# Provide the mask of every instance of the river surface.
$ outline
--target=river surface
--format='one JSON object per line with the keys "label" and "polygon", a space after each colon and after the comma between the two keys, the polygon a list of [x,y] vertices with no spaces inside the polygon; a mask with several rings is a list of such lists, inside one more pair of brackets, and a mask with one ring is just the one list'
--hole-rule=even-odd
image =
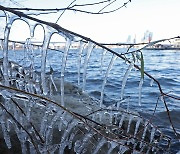
{"label": "river surface", "polygon": [[[176,138],[173,132],[170,124],[168,119],[166,109],[161,99],[159,90],[157,84],[150,79],[146,76],[145,76],[142,88],[141,101],[141,106],[139,106],[139,84],[141,75],[140,72],[133,68],[128,77],[124,91],[124,101],[120,105],[121,107],[130,109],[138,111],[142,115],[150,119],[157,103],[157,108],[154,116],[153,121],[163,132],[173,138],[172,145],[171,149],[172,153],[177,153],[180,149],[180,143]],[[172,50],[143,50],[144,60],[144,70],[158,80],[164,92],[170,94],[174,96],[180,97],[180,51]],[[106,53],[102,62],[102,57],[103,49],[94,49],[91,54],[87,67],[86,86],[85,91],[91,96],[100,100],[102,88],[102,84],[105,77],[106,71],[110,62],[112,55],[111,53]],[[116,104],[120,101],[123,77],[129,66],[122,59],[118,58],[114,61],[114,64],[107,78],[107,82],[104,89],[104,105]],[[75,49],[71,49],[68,54],[65,72],[65,80],[77,85],[78,81],[78,50]],[[41,54],[39,50],[36,50],[30,54],[28,54],[22,51],[15,52],[13,51],[9,52],[9,59],[17,62],[23,65],[29,65],[32,57],[34,57],[34,65],[36,70],[40,71]],[[47,73],[51,65],[54,71],[54,77],[60,77],[61,66],[62,60],[62,52],[49,50],[47,57]],[[180,101],[172,99],[166,98],[166,102],[171,115],[172,121],[178,133],[180,133]],[[83,80],[84,64],[86,57],[86,50],[84,50],[82,54],[80,74],[80,83],[79,87],[83,87]],[[126,51],[126,49],[118,48],[120,49],[113,49],[117,52],[122,53]],[[23,59],[30,61],[25,63]],[[136,63],[139,65],[141,63]]]}

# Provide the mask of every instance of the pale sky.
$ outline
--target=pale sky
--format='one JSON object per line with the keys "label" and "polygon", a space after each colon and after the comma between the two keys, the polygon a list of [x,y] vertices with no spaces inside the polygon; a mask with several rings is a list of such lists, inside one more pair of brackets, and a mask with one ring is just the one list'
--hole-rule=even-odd
{"label": "pale sky", "polygon": [[[86,14],[70,11],[66,11],[60,19],[58,23],[63,27],[70,30],[83,35],[89,37],[94,40],[100,42],[115,42],[125,42],[130,34],[133,39],[136,35],[137,42],[140,42],[143,36],[145,31],[148,30],[153,33],[153,40],[161,39],[166,38],[172,37],[180,35],[180,21],[179,17],[180,13],[180,0],[132,0],[132,2],[127,5],[127,8],[123,8],[118,11],[114,13],[101,15],[94,15]],[[26,7],[39,8],[60,8],[68,6],[72,0],[29,0],[20,2],[20,3]],[[45,19],[55,23],[60,13],[55,14],[57,15],[53,14],[50,18],[45,18]],[[78,4],[94,2],[91,0],[77,0]],[[119,0],[115,5],[121,5],[128,0]]]}

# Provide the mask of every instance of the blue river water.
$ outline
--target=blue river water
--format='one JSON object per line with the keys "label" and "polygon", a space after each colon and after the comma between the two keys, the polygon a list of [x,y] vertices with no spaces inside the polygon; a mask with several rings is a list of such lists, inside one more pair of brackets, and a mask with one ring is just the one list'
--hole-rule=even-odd
{"label": "blue river water", "polygon": [[[172,149],[172,153],[180,152],[180,142],[176,138],[173,132],[167,116],[166,108],[160,98],[160,93],[158,87],[156,83],[152,83],[152,80],[145,75],[144,82],[142,88],[141,105],[140,107],[138,103],[139,93],[139,84],[141,75],[140,72],[133,68],[128,77],[124,91],[124,97],[125,101],[120,104],[121,107],[126,108],[128,107],[129,109],[138,111],[142,115],[150,119],[157,103],[157,108],[154,116],[153,121],[157,126],[161,128],[164,133],[167,134],[173,138]],[[172,50],[143,50],[144,60],[144,70],[158,80],[164,92],[174,96],[180,97],[180,51]],[[97,99],[100,99],[103,81],[109,64],[112,56],[112,54],[107,52],[103,58],[102,62],[102,56],[103,50],[97,48],[92,51],[88,64],[87,71],[86,88],[86,92],[91,96]],[[125,73],[129,65],[121,59],[117,58],[114,62],[114,64],[108,76],[104,91],[104,104],[106,105],[115,104],[120,101],[122,82]],[[78,49],[70,49],[67,59],[66,67],[65,72],[65,80],[74,84],[77,85],[78,81]],[[23,65],[29,65],[29,62],[24,63],[24,59],[29,60],[33,57],[36,71],[40,71],[41,54],[39,50],[35,50],[32,54],[28,54],[21,51],[15,52],[13,51],[9,52],[9,59],[19,63]],[[61,66],[62,62],[62,52],[57,51],[49,50],[47,56],[47,63],[46,67],[48,72],[51,65],[54,71],[54,77],[60,77]],[[165,98],[174,125],[178,133],[180,133],[180,101],[175,99]],[[84,63],[86,55],[86,50],[84,50],[82,54],[80,69],[80,89],[83,85],[83,73]],[[118,48],[113,50],[119,53],[122,53],[126,51],[126,49]],[[141,63],[136,63],[139,65]]]}

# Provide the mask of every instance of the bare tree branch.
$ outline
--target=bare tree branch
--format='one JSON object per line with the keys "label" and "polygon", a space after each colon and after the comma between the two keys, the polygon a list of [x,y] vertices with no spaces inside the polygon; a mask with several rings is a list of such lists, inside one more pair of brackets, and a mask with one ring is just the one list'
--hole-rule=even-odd
{"label": "bare tree branch", "polygon": [[106,1],[103,1],[95,3],[85,4],[78,5],[76,4],[70,7],[69,7],[71,4],[67,7],[65,8],[48,9],[41,9],[25,8],[8,8],[10,9],[22,11],[26,10],[27,11],[63,11],[63,12],[67,10],[72,11],[84,13],[91,14],[96,14],[94,15],[101,14],[106,14],[115,12],[124,7],[126,7],[129,2],[130,2],[132,1],[128,1],[124,3],[124,4],[119,7],[118,7],[115,9],[113,9],[109,11],[101,11],[103,10],[116,1],[118,0],[115,0],[112,2],[108,4],[99,11],[98,12],[88,11],[80,9],[76,9],[75,7],[82,7],[92,5],[90,6],[97,5],[104,3],[109,2],[109,0]]}
{"label": "bare tree branch", "polygon": [[106,8],[115,2],[117,1],[115,0],[105,6],[101,9],[97,12],[99,13]]}
{"label": "bare tree branch", "polygon": [[[67,10],[64,10],[60,15],[58,18],[55,23],[57,23],[61,17],[65,12]],[[69,4],[67,8],[68,8],[77,0],[72,1],[70,4]]]}

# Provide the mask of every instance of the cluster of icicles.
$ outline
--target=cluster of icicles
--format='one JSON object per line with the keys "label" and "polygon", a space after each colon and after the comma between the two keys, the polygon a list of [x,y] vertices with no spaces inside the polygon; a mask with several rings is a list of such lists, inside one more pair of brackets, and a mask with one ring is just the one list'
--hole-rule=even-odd
{"label": "cluster of icicles", "polygon": [[[162,149],[158,145],[159,141],[166,138],[159,130],[148,121],[137,115],[120,110],[118,105],[110,110],[100,110],[97,112],[91,114],[87,117],[80,116],[63,108],[64,104],[64,76],[69,49],[72,41],[77,37],[62,31],[60,32],[46,25],[40,24],[22,17],[22,18],[8,12],[5,12],[7,22],[4,33],[4,38],[2,42],[3,54],[3,58],[1,61],[0,71],[1,77],[0,93],[1,97],[0,108],[0,124],[5,144],[7,145],[8,149],[13,148],[13,143],[11,143],[11,134],[16,134],[21,146],[22,153],[59,153],[68,153],[72,152],[79,153],[123,153],[127,152],[136,153],[148,153],[160,151]],[[10,30],[12,25],[15,20],[23,20],[29,25],[31,38],[28,38],[25,44],[25,50],[31,52],[29,69],[8,60],[8,47]],[[53,33],[57,33],[65,38],[66,42],[61,67],[61,86],[58,90],[53,79],[53,74],[49,73],[49,85],[47,85],[46,63],[47,51],[51,37]],[[34,28],[39,24],[44,28],[44,39],[43,44],[41,47],[41,71],[40,76],[34,71],[33,50],[33,46],[31,43],[31,39],[34,35]],[[85,92],[87,68],[91,53],[96,44],[89,42],[80,41],[78,64],[78,85],[80,85],[80,69],[82,52],[86,45],[87,51],[85,59],[83,71],[83,75],[82,90]],[[113,54],[104,77],[102,88],[101,97],[99,101],[100,108],[104,108],[103,103],[104,91],[108,76],[115,60],[119,57]],[[55,103],[44,98],[52,93],[52,87],[61,93],[61,105],[59,106]],[[124,90],[128,76],[133,67],[133,61],[129,66],[125,74],[122,83],[121,98],[123,101],[123,96]],[[105,115],[109,117],[110,125],[103,123],[102,117]],[[34,117],[33,114],[38,108],[39,112],[39,117]],[[55,139],[54,133],[58,131],[59,139]],[[107,52],[105,49],[102,54],[101,63],[103,61],[103,57]],[[139,88],[141,93],[142,82],[141,80]],[[34,121],[40,121],[39,125]]]}

